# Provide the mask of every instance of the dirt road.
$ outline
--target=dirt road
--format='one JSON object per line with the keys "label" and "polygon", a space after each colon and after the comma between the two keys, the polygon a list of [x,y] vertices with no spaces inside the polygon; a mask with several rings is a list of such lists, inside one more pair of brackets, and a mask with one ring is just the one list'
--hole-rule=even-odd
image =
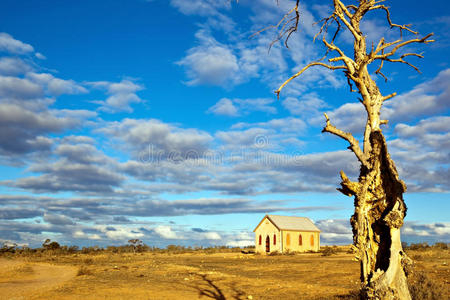
{"label": "dirt road", "polygon": [[33,298],[46,291],[56,287],[69,280],[75,277],[77,272],[77,268],[70,266],[59,266],[46,263],[31,263],[23,261],[0,259],[0,300],[11,300],[28,299]]}

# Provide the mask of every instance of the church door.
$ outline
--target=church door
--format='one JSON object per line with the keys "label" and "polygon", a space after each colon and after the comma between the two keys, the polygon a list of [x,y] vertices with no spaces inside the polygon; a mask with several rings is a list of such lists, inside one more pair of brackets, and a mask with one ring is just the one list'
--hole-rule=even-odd
{"label": "church door", "polygon": [[270,239],[268,235],[266,238],[266,252],[269,253],[270,251]]}

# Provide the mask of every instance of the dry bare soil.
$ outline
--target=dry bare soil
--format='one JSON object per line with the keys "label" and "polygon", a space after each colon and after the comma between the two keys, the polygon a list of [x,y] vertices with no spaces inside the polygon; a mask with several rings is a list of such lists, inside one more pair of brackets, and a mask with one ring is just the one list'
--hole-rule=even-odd
{"label": "dry bare soil", "polygon": [[[41,256],[0,258],[0,299],[186,299],[355,299],[354,293],[358,288],[359,265],[353,259],[353,255],[342,252],[335,255],[325,257],[318,253],[276,256],[250,255],[235,253],[191,253],[177,254],[148,252],[141,254],[77,254],[62,256]],[[442,290],[444,299],[449,299],[450,274],[448,265],[450,256],[449,250],[434,250],[411,251],[407,253],[416,260],[415,273],[425,274],[434,286],[430,288]]]}

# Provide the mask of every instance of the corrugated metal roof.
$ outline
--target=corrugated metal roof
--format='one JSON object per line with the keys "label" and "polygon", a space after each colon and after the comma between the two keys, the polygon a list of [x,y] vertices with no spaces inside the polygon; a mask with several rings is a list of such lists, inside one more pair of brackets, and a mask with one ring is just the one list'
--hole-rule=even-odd
{"label": "corrugated metal roof", "polygon": [[303,217],[285,216],[271,215],[267,215],[268,218],[273,222],[275,226],[282,230],[294,230],[315,231],[320,231],[309,218]]}

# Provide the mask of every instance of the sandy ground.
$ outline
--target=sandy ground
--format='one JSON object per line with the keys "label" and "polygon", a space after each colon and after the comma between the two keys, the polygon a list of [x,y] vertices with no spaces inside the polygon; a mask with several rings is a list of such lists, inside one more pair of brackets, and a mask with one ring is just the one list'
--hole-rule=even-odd
{"label": "sandy ground", "polygon": [[77,272],[78,268],[74,266],[68,266],[54,265],[46,263],[29,263],[24,261],[0,259],[0,264],[1,268],[0,273],[0,299],[28,299],[40,293],[56,288],[68,280],[74,278]]}
{"label": "sandy ground", "polygon": [[[342,253],[326,257],[312,253],[290,256],[270,256],[246,255],[238,253],[224,253],[206,254],[202,253],[170,254],[165,253],[125,254],[102,253],[94,255],[84,254],[27,258],[27,262],[16,258],[11,260],[0,259],[0,299],[175,299],[302,299],[354,299],[351,295],[359,288],[359,266],[351,254]],[[421,252],[413,255],[418,262],[418,271],[427,273],[432,280],[439,283],[441,289],[447,290],[445,297],[449,298],[450,276],[448,265],[449,250],[436,253]]]}

